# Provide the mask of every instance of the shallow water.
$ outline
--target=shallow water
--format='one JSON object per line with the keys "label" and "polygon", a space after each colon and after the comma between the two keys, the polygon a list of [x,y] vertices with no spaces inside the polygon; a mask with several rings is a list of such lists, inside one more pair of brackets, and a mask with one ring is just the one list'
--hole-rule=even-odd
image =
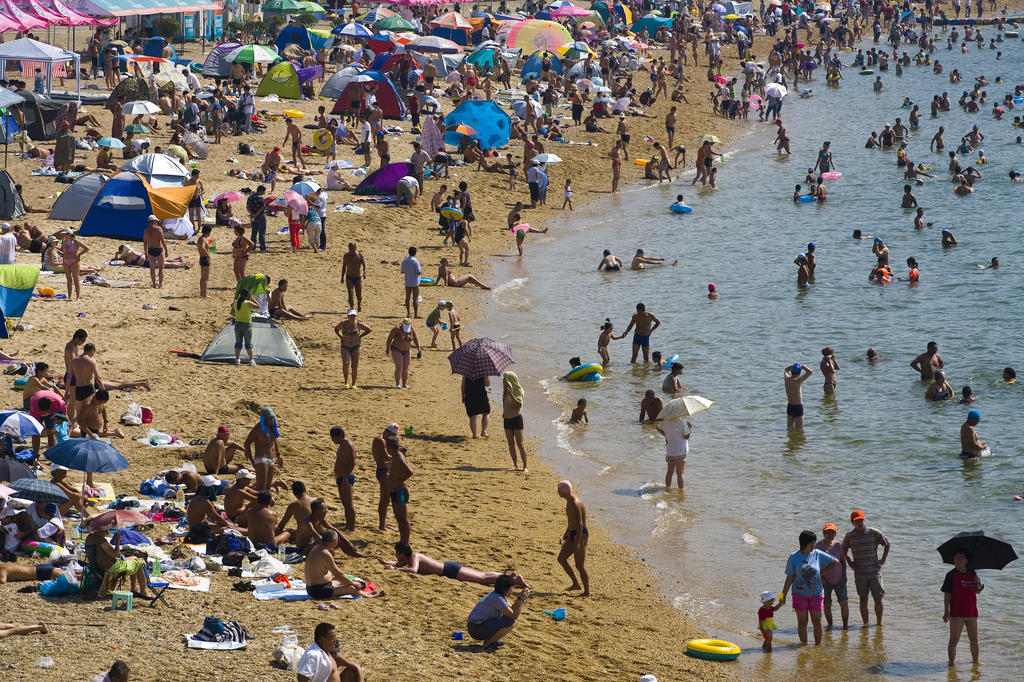
{"label": "shallow water", "polygon": [[[1024,399],[1024,388],[1001,383],[1001,368],[1021,364],[1019,309],[1021,247],[1017,226],[1023,186],[1009,183],[1004,173],[1024,167],[1024,146],[1015,145],[1014,110],[999,123],[986,113],[967,115],[954,105],[960,89],[926,67],[910,66],[901,77],[881,73],[887,89],[874,94],[870,79],[849,68],[840,89],[816,80],[811,99],[787,98],[782,112],[792,139],[792,157],[778,156],[770,143],[775,127],[751,121],[719,172],[720,189],[691,189],[688,181],[642,188],[602,200],[587,217],[563,219],[549,235],[528,237],[525,258],[498,262],[499,307],[481,326],[514,347],[527,394],[528,433],[549,443],[542,453],[578,484],[596,524],[610,529],[615,539],[636,548],[662,574],[669,597],[717,636],[737,642],[747,653],[738,664],[747,678],[788,679],[794,672],[838,679],[957,679],[970,674],[968,664],[947,672],[940,586],[947,569],[934,549],[958,531],[985,529],[1020,545],[1019,521],[1024,505],[1013,501],[1024,474],[1014,422]],[[885,629],[862,629],[854,595],[850,631],[827,632],[821,649],[796,647],[795,617],[788,606],[777,614],[776,653],[764,657],[756,630],[757,594],[782,588],[784,566],[800,531],[833,522],[845,533],[856,507],[893,542],[885,569]],[[652,337],[652,350],[680,354],[688,391],[716,401],[711,409],[694,416],[685,493],[664,491],[664,441],[651,425],[638,425],[639,401],[648,387],[659,391],[664,372],[629,362],[629,338],[611,343],[612,362],[599,385],[560,383],[571,356],[597,362],[598,326],[609,316],[622,334],[639,300],[663,321]],[[1005,680],[1022,668],[1024,563],[999,572],[982,572],[987,588],[980,596],[983,678]],[[913,190],[935,227],[914,231],[912,210],[899,209],[903,181],[893,153],[863,149],[869,133],[910,112],[899,108],[905,96],[922,105],[922,130],[911,134],[910,158],[936,168],[937,179]],[[954,389],[972,385],[983,419],[977,430],[993,453],[979,461],[959,460],[958,430],[969,408],[954,402],[925,403],[923,385],[908,363],[934,339]],[[945,126],[947,151],[976,123],[985,135],[986,164],[975,195],[960,199],[952,194],[945,155],[926,150],[938,125]],[[1000,63],[988,49],[965,55],[940,49],[937,58],[966,75],[1011,76],[1024,65],[1024,44],[1007,41]],[[843,179],[829,182],[829,204],[792,204],[791,194],[827,138]],[[885,238],[896,273],[906,277],[908,255],[920,262],[921,284],[870,285],[871,241],[849,238],[856,229]],[[806,429],[801,433],[786,430],[782,369],[797,360],[816,369],[804,386]],[[641,272],[598,273],[595,269],[606,247],[628,262],[637,247],[680,263]],[[794,258],[811,240],[817,244],[817,276],[809,290],[797,291]],[[823,398],[818,363],[825,345],[835,348],[840,367],[837,397]],[[562,423],[579,398],[587,398],[590,426],[569,428]],[[929,119],[930,96],[949,91],[955,110]],[[667,207],[680,191],[695,210],[689,215],[671,214]],[[940,229],[954,231],[960,246],[943,249]],[[986,87],[992,98],[1012,92],[1012,84]],[[874,365],[863,360],[869,346],[886,359]],[[705,286],[713,280],[722,296],[709,302]],[[994,255],[1003,261],[999,270],[981,269]],[[970,661],[965,634],[957,658]],[[631,155],[650,150],[633,143]],[[552,186],[563,180],[555,167]]]}

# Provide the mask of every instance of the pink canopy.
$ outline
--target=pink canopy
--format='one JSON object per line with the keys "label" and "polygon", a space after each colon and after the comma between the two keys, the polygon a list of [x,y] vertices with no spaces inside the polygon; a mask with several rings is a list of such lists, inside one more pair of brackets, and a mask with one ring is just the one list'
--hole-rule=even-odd
{"label": "pink canopy", "polygon": [[70,25],[66,18],[46,8],[41,6],[34,0],[15,0],[15,4],[25,12],[28,16],[41,19],[47,22],[48,25],[57,25],[66,26]]}
{"label": "pink canopy", "polygon": [[0,0],[0,14],[9,19],[19,26],[18,30],[22,31],[40,28],[46,28],[50,23],[42,18],[32,16],[22,11],[19,7],[9,0]]}
{"label": "pink canopy", "polygon": [[394,5],[409,6],[425,6],[432,5],[437,6],[447,4],[448,0],[397,0],[390,3]]}
{"label": "pink canopy", "polygon": [[120,19],[116,17],[98,17],[80,13],[70,7],[59,0],[32,0],[32,2],[40,5],[61,16],[65,17],[68,23],[63,23],[60,25],[81,26],[110,26],[119,24]]}

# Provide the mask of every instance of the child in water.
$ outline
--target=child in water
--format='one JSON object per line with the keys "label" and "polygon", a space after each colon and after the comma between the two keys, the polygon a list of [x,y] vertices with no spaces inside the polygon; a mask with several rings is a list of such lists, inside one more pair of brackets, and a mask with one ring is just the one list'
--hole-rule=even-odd
{"label": "child in water", "polygon": [[778,604],[774,604],[775,600],[775,595],[770,591],[765,591],[760,594],[761,606],[758,610],[758,628],[765,640],[762,646],[762,650],[770,653],[772,649],[773,630],[778,629],[773,620],[774,613],[784,605],[784,597],[780,599]]}
{"label": "child in water", "polygon": [[973,397],[973,393],[970,386],[965,386],[962,390],[962,398],[959,402],[959,404],[968,404],[973,403],[977,401],[977,399]]}
{"label": "child in water", "polygon": [[677,196],[676,202],[672,205],[674,206],[678,206],[685,207],[687,206],[683,200],[683,195],[682,194],[678,195]]}
{"label": "child in water", "polygon": [[586,409],[587,405],[587,401],[584,399],[580,399],[577,404],[577,405],[573,410],[568,424],[577,424],[583,422],[589,425],[589,421]]}
{"label": "child in water", "polygon": [[608,351],[608,347],[610,340],[620,340],[625,338],[625,333],[616,338],[612,333],[613,325],[607,317],[605,322],[601,327],[601,334],[599,335],[598,346],[599,355],[602,359],[602,364],[607,365],[610,361],[610,356]]}

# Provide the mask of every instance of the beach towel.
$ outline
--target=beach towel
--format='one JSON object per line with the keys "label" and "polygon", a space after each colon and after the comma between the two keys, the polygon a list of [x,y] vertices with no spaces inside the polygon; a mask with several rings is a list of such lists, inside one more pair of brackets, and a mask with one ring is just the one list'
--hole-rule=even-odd
{"label": "beach towel", "polygon": [[[252,595],[258,600],[263,601],[277,599],[282,599],[288,601],[303,601],[312,599],[306,592],[304,582],[294,578],[291,582],[292,587],[288,588],[280,583],[275,583],[269,580],[255,583],[256,588]],[[360,596],[347,595],[334,598],[351,600],[362,599]]]}

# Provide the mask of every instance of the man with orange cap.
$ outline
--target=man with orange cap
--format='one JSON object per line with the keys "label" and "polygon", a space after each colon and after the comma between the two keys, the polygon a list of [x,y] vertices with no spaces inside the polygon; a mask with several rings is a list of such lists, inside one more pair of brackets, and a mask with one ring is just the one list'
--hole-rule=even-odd
{"label": "man with orange cap", "polygon": [[823,527],[823,538],[814,547],[837,558],[837,562],[821,572],[821,579],[824,590],[824,611],[827,624],[827,629],[831,630],[833,626],[832,601],[833,592],[839,604],[844,629],[848,628],[849,615],[846,564],[843,554],[842,543],[836,540],[837,526],[832,523],[826,523]]}
{"label": "man with orange cap", "polygon": [[[842,543],[842,548],[848,564],[854,571],[855,586],[860,600],[860,610],[864,626],[867,627],[869,621],[868,606],[868,592],[873,596],[877,626],[882,627],[883,606],[882,599],[885,593],[881,578],[881,569],[887,558],[891,545],[889,540],[879,530],[867,527],[864,511],[854,510],[850,518],[854,529],[846,534]],[[877,548],[880,544],[885,547],[880,561],[877,556]]]}

